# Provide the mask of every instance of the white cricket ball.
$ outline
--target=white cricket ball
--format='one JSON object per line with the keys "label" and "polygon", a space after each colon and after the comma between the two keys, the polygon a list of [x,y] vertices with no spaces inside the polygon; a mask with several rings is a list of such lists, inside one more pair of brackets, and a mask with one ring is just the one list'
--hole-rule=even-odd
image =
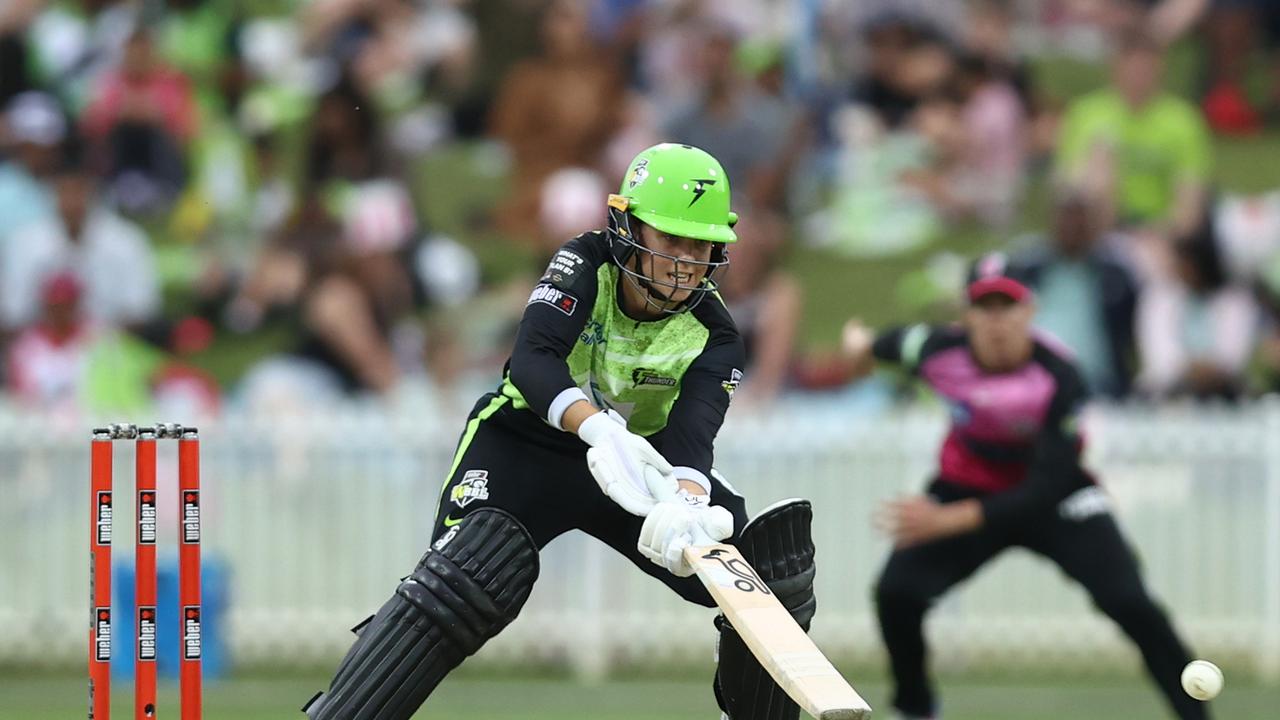
{"label": "white cricket ball", "polygon": [[1181,675],[1181,684],[1186,693],[1197,700],[1205,701],[1213,699],[1221,692],[1224,684],[1224,677],[1222,671],[1214,664],[1205,660],[1194,660],[1186,665]]}

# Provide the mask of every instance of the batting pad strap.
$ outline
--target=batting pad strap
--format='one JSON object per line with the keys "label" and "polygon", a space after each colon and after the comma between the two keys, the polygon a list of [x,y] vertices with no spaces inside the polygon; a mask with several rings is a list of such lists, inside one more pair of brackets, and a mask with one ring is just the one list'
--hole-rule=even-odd
{"label": "batting pad strap", "polygon": [[470,655],[513,620],[526,599],[538,572],[537,548],[524,526],[500,509],[484,508],[466,516],[452,539],[425,554],[415,570],[397,589],[397,594],[414,605],[466,655]]}
{"label": "batting pad strap", "polygon": [[711,491],[711,484],[707,476],[700,471],[694,468],[685,466],[674,466],[672,472],[676,480],[685,480],[693,482],[698,485],[710,496]]}
{"label": "batting pad strap", "polygon": [[397,594],[414,605],[428,618],[440,627],[446,636],[466,655],[472,655],[494,634],[505,625],[503,610],[475,582],[453,563],[434,553],[427,556],[417,570],[398,587]]}
{"label": "batting pad strap", "polygon": [[568,408],[577,401],[590,401],[584,391],[577,386],[565,389],[555,396],[549,407],[547,422],[558,430],[564,431],[562,424],[563,415]]}

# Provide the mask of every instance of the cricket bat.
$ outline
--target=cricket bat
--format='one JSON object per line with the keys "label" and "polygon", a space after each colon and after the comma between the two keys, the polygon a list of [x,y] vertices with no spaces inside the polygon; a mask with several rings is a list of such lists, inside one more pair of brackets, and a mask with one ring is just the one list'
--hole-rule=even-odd
{"label": "cricket bat", "polygon": [[685,548],[685,558],[753,654],[783,690],[806,712],[819,720],[860,720],[871,717],[871,708],[839,673],[735,548],[724,543]]}

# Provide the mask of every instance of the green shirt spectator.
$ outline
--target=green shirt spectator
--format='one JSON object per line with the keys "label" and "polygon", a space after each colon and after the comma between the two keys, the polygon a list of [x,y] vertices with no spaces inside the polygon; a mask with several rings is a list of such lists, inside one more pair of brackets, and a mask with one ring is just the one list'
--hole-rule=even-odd
{"label": "green shirt spectator", "polygon": [[1202,185],[1207,181],[1211,164],[1211,152],[1208,131],[1195,108],[1190,103],[1171,95],[1163,94],[1136,108],[1128,104],[1118,91],[1108,88],[1084,96],[1069,107],[1062,130],[1058,155],[1058,165],[1070,175],[1079,173],[1099,144],[1103,144],[1115,158],[1116,208],[1121,221],[1143,223],[1166,219],[1175,202],[1177,186],[1186,182]]}
{"label": "green shirt spectator", "polygon": [[1113,59],[1109,86],[1076,100],[1069,108],[1060,134],[1058,165],[1067,180],[1097,193],[1099,199],[1109,199],[1115,220],[1170,239],[1187,235],[1203,222],[1211,160],[1208,130],[1192,105],[1162,90],[1165,49],[1154,39],[1137,31],[1121,36]]}

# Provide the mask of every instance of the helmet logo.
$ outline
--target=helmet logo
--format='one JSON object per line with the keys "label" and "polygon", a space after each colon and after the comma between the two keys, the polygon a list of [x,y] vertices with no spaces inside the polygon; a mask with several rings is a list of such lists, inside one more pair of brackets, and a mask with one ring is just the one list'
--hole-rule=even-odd
{"label": "helmet logo", "polygon": [[647,169],[648,157],[638,161],[632,171],[628,183],[628,190],[633,189],[644,182],[650,174]]}
{"label": "helmet logo", "polygon": [[691,200],[688,207],[690,207],[700,199],[706,191],[706,186],[716,185],[716,180],[712,179],[692,179],[695,184],[692,190],[694,196]]}

